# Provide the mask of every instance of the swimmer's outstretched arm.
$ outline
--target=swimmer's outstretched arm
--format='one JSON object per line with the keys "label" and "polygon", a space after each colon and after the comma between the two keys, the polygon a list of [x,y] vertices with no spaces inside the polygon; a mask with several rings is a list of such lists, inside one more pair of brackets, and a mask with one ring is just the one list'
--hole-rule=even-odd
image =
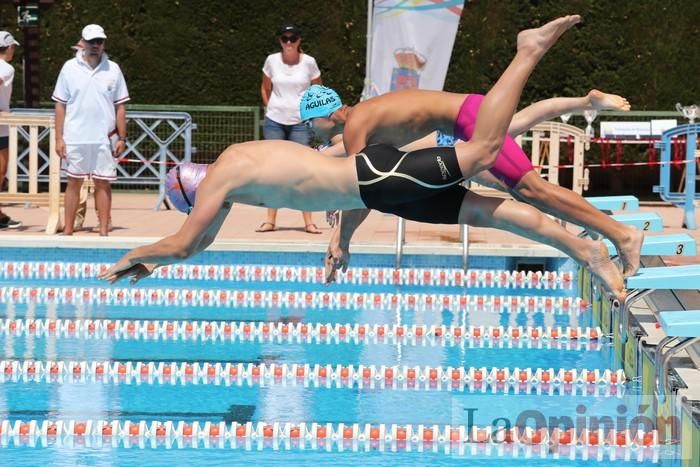
{"label": "swimmer's outstretched arm", "polygon": [[231,207],[231,203],[225,199],[229,191],[228,185],[216,179],[220,176],[211,168],[198,190],[194,208],[182,226],[175,234],[168,236],[153,244],[136,248],[127,253],[116,263],[98,277],[113,283],[127,277],[132,285],[151,274],[157,267],[182,261],[204,250],[213,242]]}
{"label": "swimmer's outstretched arm", "polygon": [[338,270],[346,271],[348,267],[350,259],[349,247],[351,239],[359,225],[363,222],[370,213],[370,209],[358,209],[354,210],[342,211],[339,224],[334,231],[330,241],[326,256],[324,260],[325,270],[325,278],[327,284],[335,281]]}

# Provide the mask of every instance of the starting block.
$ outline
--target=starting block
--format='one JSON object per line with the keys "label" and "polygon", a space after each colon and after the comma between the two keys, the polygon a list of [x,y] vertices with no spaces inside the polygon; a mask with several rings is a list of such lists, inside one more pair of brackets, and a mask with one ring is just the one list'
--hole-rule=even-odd
{"label": "starting block", "polygon": [[657,213],[651,212],[638,212],[636,213],[627,213],[612,215],[611,218],[620,223],[632,226],[642,231],[649,232],[659,232],[663,231],[663,220]]}
{"label": "starting block", "polygon": [[[668,235],[645,236],[641,251],[641,256],[648,256],[652,255],[665,256],[697,256],[697,245],[695,239],[687,234],[666,234]],[[617,251],[612,243],[608,240],[603,240],[608,248],[611,256],[617,256]]]}
{"label": "starting block", "polygon": [[661,312],[659,321],[667,336],[678,337],[693,337],[700,338],[700,310],[686,310],[684,311],[677,311]]}
{"label": "starting block", "polygon": [[[657,255],[662,256],[697,256],[697,245],[693,237],[687,234],[669,234],[667,235],[645,236],[641,251],[641,256]],[[584,276],[581,286],[582,297],[586,298],[591,304],[595,320],[601,324],[604,333],[611,333],[614,328],[608,300],[598,300],[595,294],[591,276],[587,271],[583,270],[581,275]],[[641,271],[636,275],[627,279],[627,289],[638,289],[642,276]],[[608,240],[604,241],[611,255],[617,255],[616,249]],[[657,269],[675,269],[667,267]],[[678,288],[673,286],[665,288]],[[700,283],[696,288],[700,288]]]}
{"label": "starting block", "polygon": [[609,213],[613,211],[635,211],[639,209],[639,201],[637,197],[630,195],[623,195],[619,196],[585,197],[585,199],[596,208],[602,211]]}
{"label": "starting block", "polygon": [[609,312],[602,311],[603,317],[612,321],[609,327],[614,335],[613,341],[616,354],[624,360],[625,354],[631,354],[638,347],[635,339],[628,342],[630,310],[636,302],[658,290],[693,290],[700,289],[700,264],[693,265],[643,268],[634,276],[626,279],[628,294],[618,307],[617,313],[613,312],[612,305]]}
{"label": "starting block", "polygon": [[627,287],[630,291],[619,307],[620,339],[622,344],[626,343],[628,331],[629,309],[635,302],[657,290],[691,290],[700,289],[700,264],[679,266],[644,268],[640,269],[636,275],[628,278],[626,282]]}
{"label": "starting block", "polygon": [[[683,311],[677,311],[661,312],[659,316],[660,323],[666,334],[665,338],[661,340],[657,346],[655,360],[656,376],[655,385],[656,393],[662,403],[665,402],[666,393],[671,391],[668,382],[668,364],[672,356],[683,349],[692,345],[700,340],[700,310],[687,310]],[[675,344],[664,353],[664,348],[673,342]]]}

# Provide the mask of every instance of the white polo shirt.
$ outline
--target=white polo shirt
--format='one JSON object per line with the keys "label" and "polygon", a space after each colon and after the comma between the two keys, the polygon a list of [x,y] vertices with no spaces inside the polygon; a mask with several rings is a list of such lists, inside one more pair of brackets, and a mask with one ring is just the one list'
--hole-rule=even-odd
{"label": "white polo shirt", "polygon": [[[10,103],[13,86],[14,68],[4,60],[0,59],[0,79],[2,82],[0,85],[0,111],[10,111]],[[7,126],[0,126],[0,137],[7,137],[9,132]]]}
{"label": "white polo shirt", "polygon": [[130,99],[123,75],[118,65],[108,59],[107,55],[103,53],[100,63],[94,69],[84,60],[82,51],[77,51],[76,57],[66,62],[60,72],[52,97],[54,101],[66,104],[66,112],[63,137],[66,144],[104,144],[109,143],[108,134],[116,128],[116,116],[115,105],[126,102]]}

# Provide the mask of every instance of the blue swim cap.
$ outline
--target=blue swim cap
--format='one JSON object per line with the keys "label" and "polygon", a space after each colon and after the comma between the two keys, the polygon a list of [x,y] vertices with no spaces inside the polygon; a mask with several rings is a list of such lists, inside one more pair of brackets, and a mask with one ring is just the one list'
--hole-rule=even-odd
{"label": "blue swim cap", "polygon": [[300,110],[301,120],[304,121],[314,118],[321,117],[326,118],[342,106],[342,102],[339,95],[333,89],[320,85],[312,85],[303,93],[300,103]]}

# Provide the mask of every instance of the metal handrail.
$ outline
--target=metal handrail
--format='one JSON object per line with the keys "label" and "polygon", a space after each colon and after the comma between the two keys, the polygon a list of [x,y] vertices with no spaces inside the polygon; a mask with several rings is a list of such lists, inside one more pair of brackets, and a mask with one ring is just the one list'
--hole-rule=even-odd
{"label": "metal handrail", "polygon": [[622,344],[626,344],[628,337],[629,321],[630,309],[634,303],[655,291],[655,289],[637,289],[628,294],[619,306],[619,324],[620,340]]}
{"label": "metal handrail", "polygon": [[395,266],[398,270],[401,266],[401,261],[403,252],[403,248],[405,241],[405,219],[398,217],[397,228],[396,244],[395,261]]}
{"label": "metal handrail", "polygon": [[[396,237],[395,260],[395,264],[397,269],[401,267],[401,261],[403,254],[403,248],[405,244],[405,219],[398,216]],[[469,239],[469,226],[463,223],[460,227],[460,235],[462,242],[462,266],[464,271],[468,270]]]}
{"label": "metal handrail", "polygon": [[468,268],[469,244],[469,225],[465,224],[462,224],[460,229],[462,244],[462,269],[466,272]]}
{"label": "metal handrail", "polygon": [[[671,358],[675,354],[699,341],[700,337],[691,337],[681,338],[674,336],[667,336],[660,341],[657,347],[655,358],[656,377],[655,382],[655,386],[660,402],[665,402],[667,389],[670,393],[670,388],[668,388],[668,365]],[[665,353],[663,351],[664,347],[676,339],[680,340]]]}

